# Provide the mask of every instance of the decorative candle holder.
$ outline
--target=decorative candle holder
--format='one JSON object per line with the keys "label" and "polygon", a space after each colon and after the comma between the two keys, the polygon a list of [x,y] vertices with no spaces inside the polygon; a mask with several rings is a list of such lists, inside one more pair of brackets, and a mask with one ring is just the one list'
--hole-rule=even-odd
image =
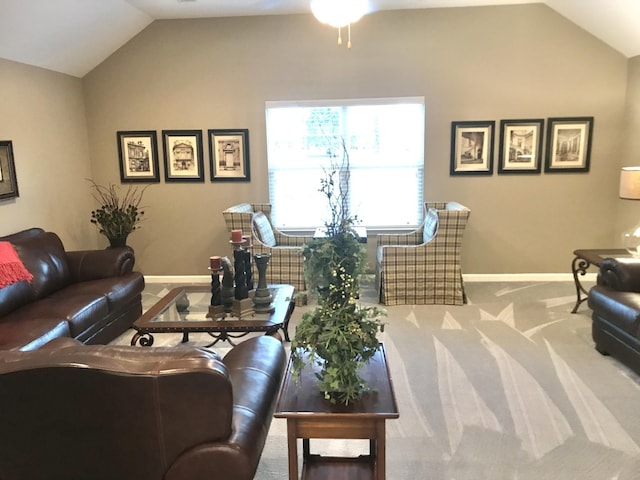
{"label": "decorative candle holder", "polygon": [[[217,268],[208,267],[211,272],[211,300],[208,312],[205,318],[211,318],[216,319],[221,318],[225,318],[226,314],[222,299],[222,293],[220,281],[220,274],[223,270],[221,266]],[[218,262],[212,264],[212,265],[219,264],[220,259],[218,257]]]}
{"label": "decorative candle holder", "polygon": [[234,282],[233,271],[230,259],[224,256],[221,260],[221,265],[223,270],[222,285],[221,290],[222,302],[225,312],[231,312],[232,310],[234,298]]}
{"label": "decorative candle holder", "polygon": [[272,303],[273,297],[271,290],[267,287],[266,271],[270,260],[271,254],[267,253],[262,253],[260,254],[254,254],[253,258],[254,258],[258,272],[258,284],[253,297],[253,303],[255,311],[261,313],[269,313],[274,311],[274,307]]}

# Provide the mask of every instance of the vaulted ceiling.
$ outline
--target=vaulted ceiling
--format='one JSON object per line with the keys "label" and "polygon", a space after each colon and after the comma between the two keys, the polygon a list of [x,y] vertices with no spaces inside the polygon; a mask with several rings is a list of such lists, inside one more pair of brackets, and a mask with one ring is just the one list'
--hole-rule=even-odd
{"label": "vaulted ceiling", "polygon": [[[297,13],[310,13],[309,0],[0,0],[0,57],[79,77],[83,76],[156,19],[292,14]],[[370,12],[395,9],[430,8],[537,3],[545,4],[629,58],[640,54],[640,0],[545,0],[538,2],[523,0],[369,0]]]}

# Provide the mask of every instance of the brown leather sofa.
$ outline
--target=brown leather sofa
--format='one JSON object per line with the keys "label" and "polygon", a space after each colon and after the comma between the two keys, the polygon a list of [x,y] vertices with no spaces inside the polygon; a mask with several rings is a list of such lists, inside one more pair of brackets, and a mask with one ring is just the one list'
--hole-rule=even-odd
{"label": "brown leather sofa", "polygon": [[28,352],[0,351],[0,477],[4,480],[113,480],[118,479],[159,480],[249,480],[254,476],[265,443],[286,361],[285,351],[280,341],[272,336],[258,336],[238,344],[221,360],[214,352],[196,348],[148,348],[124,346],[84,346],[71,339],[57,339],[40,349]]}
{"label": "brown leather sofa", "polygon": [[144,279],[141,273],[132,271],[135,261],[134,252],[128,247],[66,252],[60,239],[55,233],[47,232],[40,228],[32,228],[4,237],[0,237],[0,241],[8,241],[13,245],[25,267],[34,276],[31,282],[21,281],[0,289],[0,350],[34,350],[56,337],[72,337],[88,344],[107,343],[128,329],[142,313],[141,294],[144,288]]}
{"label": "brown leather sofa", "polygon": [[589,306],[592,310],[592,336],[597,350],[604,355],[611,355],[635,371],[640,374],[640,261],[632,259],[626,260],[618,260],[609,257],[601,263],[596,285],[589,291],[588,302]]}

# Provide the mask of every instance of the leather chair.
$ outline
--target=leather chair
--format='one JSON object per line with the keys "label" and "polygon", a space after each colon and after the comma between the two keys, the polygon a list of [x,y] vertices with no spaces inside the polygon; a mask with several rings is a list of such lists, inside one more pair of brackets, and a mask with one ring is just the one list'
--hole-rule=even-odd
{"label": "leather chair", "polygon": [[[223,213],[228,231],[241,229],[244,235],[251,235],[252,243],[252,254],[261,253],[271,254],[269,265],[267,269],[267,282],[271,284],[292,284],[297,292],[306,291],[306,284],[304,276],[304,258],[302,254],[302,246],[312,240],[313,236],[293,235],[288,235],[278,231],[272,223],[270,217],[271,205],[267,203],[244,203],[227,208]],[[257,278],[257,272],[254,265],[254,278]]]}
{"label": "leather chair", "polygon": [[604,355],[612,355],[640,375],[640,261],[636,259],[623,260],[607,258],[600,265],[596,285],[589,291],[588,304],[592,311],[592,336],[597,351]]}
{"label": "leather chair", "polygon": [[466,303],[461,268],[461,249],[463,235],[470,213],[468,208],[456,202],[425,202],[425,219],[419,228],[407,234],[381,234],[377,235],[376,282],[380,301],[386,305],[409,304],[440,304],[461,305]]}
{"label": "leather chair", "polygon": [[270,336],[259,336],[247,340],[230,350],[223,359],[208,349],[166,347],[86,346],[72,339],[58,338],[40,349],[28,352],[10,351],[0,352],[0,477],[7,480],[112,480],[121,479],[150,480],[248,480],[254,477],[271,422],[277,396],[285,368],[286,354],[280,341]]}

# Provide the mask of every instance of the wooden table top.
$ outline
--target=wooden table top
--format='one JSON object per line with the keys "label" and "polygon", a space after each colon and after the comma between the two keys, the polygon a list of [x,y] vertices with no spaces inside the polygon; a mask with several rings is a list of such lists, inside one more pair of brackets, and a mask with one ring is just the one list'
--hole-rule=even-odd
{"label": "wooden table top", "polygon": [[371,391],[365,392],[359,400],[348,405],[334,404],[324,398],[318,387],[318,381],[314,373],[320,369],[316,364],[308,365],[302,370],[298,382],[294,378],[290,359],[276,407],[274,416],[278,418],[321,417],[355,417],[398,418],[399,414],[383,344],[380,349],[362,369],[360,375],[367,383],[371,387]]}

